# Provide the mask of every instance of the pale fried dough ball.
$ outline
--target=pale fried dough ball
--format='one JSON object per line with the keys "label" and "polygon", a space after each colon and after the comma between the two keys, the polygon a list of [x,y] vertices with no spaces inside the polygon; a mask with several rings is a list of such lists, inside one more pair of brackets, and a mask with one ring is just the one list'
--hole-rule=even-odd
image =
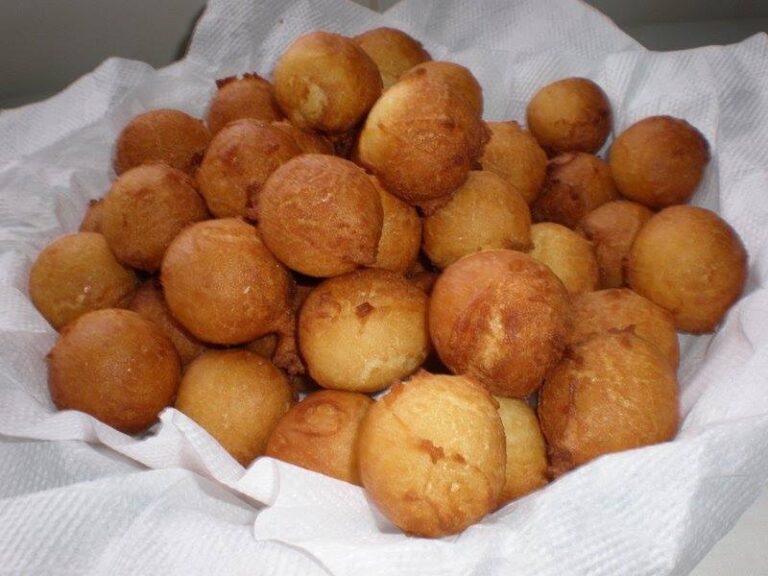
{"label": "pale fried dough ball", "polygon": [[530,255],[550,268],[564,284],[570,294],[593,291],[597,288],[599,279],[599,271],[596,257],[592,245],[580,235],[566,227],[555,223],[544,222],[535,224],[531,228],[532,249]]}
{"label": "pale fried dough ball", "polygon": [[543,148],[554,153],[574,151],[593,153],[601,148],[611,130],[612,117],[610,104],[606,95],[597,84],[585,78],[572,77],[559,80],[540,89],[529,102],[527,110],[527,121],[528,127]]}
{"label": "pale fried dough ball", "polygon": [[423,363],[429,348],[429,337],[426,325],[427,295],[396,272],[374,269],[365,269],[327,280],[309,294],[301,309],[298,328],[300,349],[310,374],[322,387],[359,392],[374,392],[384,389],[393,382],[414,372]]}
{"label": "pale fried dough ball", "polygon": [[256,74],[246,74],[241,78],[231,77],[216,81],[218,89],[210,103],[207,114],[207,122],[210,132],[214,135],[230,122],[245,118],[249,118],[269,122],[282,120],[283,116],[274,98],[272,85],[268,81]]}
{"label": "pale fried dough ball", "polygon": [[538,412],[543,432],[549,445],[552,474],[558,475],[605,454],[671,440],[676,433],[679,419],[678,386],[674,370],[669,363],[653,345],[634,335],[623,332],[616,334],[604,333],[595,335],[569,349],[561,362],[548,374],[539,396]]}
{"label": "pale fried dough ball", "polygon": [[397,383],[389,393],[372,406],[362,424],[358,441],[358,451],[362,484],[376,505],[393,523],[406,532],[421,536],[436,537],[460,532],[496,507],[505,481],[505,442],[503,426],[492,397],[469,377],[437,375],[421,372],[404,384]]}
{"label": "pale fried dough ball", "polygon": [[331,390],[322,390],[311,394],[290,409],[280,420],[270,436],[266,449],[266,455],[357,485],[361,484],[358,467],[357,442],[359,427],[374,400],[363,394]]}
{"label": "pale fried dough ball", "polygon": [[469,69],[456,63],[445,61],[428,61],[411,68],[403,77],[425,74],[426,76],[448,84],[453,90],[464,98],[478,117],[482,117],[483,111],[483,100],[482,87]]}
{"label": "pale fried dough ball", "polygon": [[465,255],[485,249],[500,248],[528,251],[531,245],[531,218],[529,208],[524,198],[500,176],[488,171],[472,171],[463,185],[455,192],[449,203],[424,219],[423,249],[432,263],[439,268],[443,269]]}
{"label": "pale fried dough ball", "polygon": [[602,332],[615,332],[626,330],[654,345],[667,359],[673,368],[677,368],[679,360],[679,345],[672,316],[665,310],[630,289],[610,289],[581,294],[573,298],[573,330],[570,341],[576,343],[584,340],[592,334]]}
{"label": "pale fried dough ball", "polygon": [[194,187],[192,179],[183,172],[162,164],[140,165],[127,171],[118,177],[105,197],[101,223],[102,232],[119,260],[135,268],[151,272],[158,270],[167,247],[182,229],[193,223],[204,220],[210,217],[203,200]]}
{"label": "pale fried dough ball", "polygon": [[190,364],[185,373],[178,391],[175,407],[195,421],[217,440],[241,465],[246,466],[257,457],[264,454],[269,436],[278,422],[293,404],[293,393],[284,374],[268,360],[244,350],[208,351]]}
{"label": "pale fried dough ball", "polygon": [[548,267],[526,254],[509,250],[489,250],[466,256],[445,269],[432,290],[429,306],[429,328],[433,343],[441,359],[454,373],[467,374],[477,379],[494,394],[509,397],[525,397],[539,387],[546,372],[560,360],[570,328],[571,314],[569,296],[563,284]]}
{"label": "pale fried dough ball", "polygon": [[376,64],[381,75],[384,89],[388,88],[396,82],[402,74],[418,64],[431,60],[431,56],[423,47],[421,43],[400,30],[386,27],[381,27],[364,32],[353,39],[368,55]]}
{"label": "pale fried dough ball", "polygon": [[480,159],[481,169],[493,172],[501,176],[521,194],[528,203],[532,204],[539,195],[546,176],[547,156],[533,136],[513,121],[505,122],[490,122],[486,123],[491,135]]}
{"label": "pale fried dough ball", "polygon": [[668,116],[654,116],[642,120],[632,125],[618,136],[611,147],[609,161],[616,185],[623,196],[654,209],[687,202],[699,186],[710,158],[708,143],[702,134],[686,121]]}
{"label": "pale fried dough ball", "polygon": [[538,222],[547,221],[558,223],[573,229],[585,215],[606,203],[618,199],[619,195],[612,178],[610,169],[607,163],[591,154],[577,152],[561,154],[550,160],[547,166],[547,174],[541,193],[532,207],[533,219]]}
{"label": "pale fried dough ball", "polygon": [[29,292],[32,302],[49,323],[57,330],[84,313],[104,308],[126,307],[136,291],[136,276],[132,270],[120,264],[110,249],[106,240],[100,233],[82,232],[59,237],[40,252],[30,270],[29,283]]}
{"label": "pale fried dough ball", "polygon": [[256,205],[259,193],[267,179],[278,167],[302,153],[301,149],[294,138],[282,130],[256,120],[242,119],[229,124],[216,134],[207,150],[196,176],[198,186],[210,211],[218,218],[247,215],[249,209]]}
{"label": "pale fried dough ball", "polygon": [[281,166],[268,180],[261,192],[258,205],[259,229],[267,246],[278,259],[291,269],[306,275],[321,277],[333,276],[349,272],[362,265],[374,264],[383,224],[383,212],[379,194],[367,174],[355,164],[337,157],[321,155],[302,155]]}
{"label": "pale fried dough ball", "polygon": [[61,410],[80,410],[123,432],[132,433],[143,432],[155,422],[161,410],[172,403],[180,380],[180,362],[173,344],[157,326],[129,310],[105,309],[87,313],[66,326],[48,357],[49,386],[53,403]]}
{"label": "pale fried dough ball", "polygon": [[383,225],[375,262],[372,267],[405,273],[416,261],[418,257],[422,238],[422,222],[415,208],[386,191],[377,178],[371,177],[372,181],[379,192],[383,213]]}
{"label": "pale fried dough ball", "polygon": [[635,237],[641,228],[654,214],[651,210],[640,204],[628,201],[613,201],[602,205],[585,216],[577,226],[577,231],[584,235],[592,244],[595,251],[600,272],[600,279],[599,286],[603,288],[617,288],[625,285],[624,263],[630,248]]}
{"label": "pale fried dough ball", "polygon": [[334,148],[330,141],[325,137],[319,134],[303,130],[296,127],[289,122],[285,120],[284,121],[272,122],[271,126],[280,130],[292,137],[299,147],[302,153],[311,154],[321,154],[334,155]]}
{"label": "pale fried dough ball", "polygon": [[694,333],[712,332],[742,291],[747,277],[747,253],[738,235],[731,226],[713,212],[702,208],[690,206],[674,206],[665,209],[653,216],[638,233],[630,250],[626,269],[628,284],[637,292],[672,313],[678,330]]}
{"label": "pale fried dough ball", "polygon": [[103,199],[98,199],[90,200],[88,207],[79,227],[79,232],[92,232],[101,233],[101,222],[104,204]]}
{"label": "pale fried dough ball", "polygon": [[199,163],[212,137],[202,121],[178,110],[168,109],[156,109],[137,115],[125,126],[118,137],[114,162],[114,169],[118,175],[140,164],[163,163],[187,173],[191,174]]}
{"label": "pale fried dough ball", "polygon": [[354,127],[370,109],[382,92],[382,80],[375,62],[351,39],[332,33],[321,31],[314,31],[301,36],[292,43],[280,57],[275,68],[273,78],[276,99],[280,107],[293,124],[301,128],[330,132],[344,132]]}

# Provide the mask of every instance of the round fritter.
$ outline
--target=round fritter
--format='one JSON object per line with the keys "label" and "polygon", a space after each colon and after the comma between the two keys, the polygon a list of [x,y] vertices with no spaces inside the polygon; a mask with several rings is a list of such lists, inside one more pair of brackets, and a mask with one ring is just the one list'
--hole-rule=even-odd
{"label": "round fritter", "polygon": [[592,245],[580,235],[566,227],[555,223],[544,222],[535,224],[531,228],[532,249],[528,254],[549,267],[563,283],[570,294],[574,294],[591,291],[597,289],[599,278],[599,271],[596,257]]}
{"label": "round fritter", "polygon": [[456,63],[445,61],[428,61],[414,67],[402,76],[405,77],[424,74],[428,77],[447,84],[467,101],[478,118],[482,118],[483,110],[483,96],[481,86],[469,69]]}
{"label": "round fritter", "polygon": [[245,74],[242,78],[231,77],[217,81],[217,91],[210,103],[207,114],[207,123],[210,130],[214,135],[230,122],[245,118],[249,118],[269,122],[282,120],[283,116],[274,98],[272,85],[268,81],[256,74]]}
{"label": "round fritter", "polygon": [[381,75],[384,89],[388,88],[396,82],[402,74],[418,64],[431,60],[431,56],[423,47],[421,43],[400,30],[386,27],[381,27],[364,32],[353,39],[368,55],[376,64]]}
{"label": "round fritter", "polygon": [[415,263],[418,257],[422,239],[422,222],[415,208],[386,191],[376,177],[371,178],[379,193],[383,212],[383,222],[382,231],[377,250],[376,260],[372,267],[405,273]]}

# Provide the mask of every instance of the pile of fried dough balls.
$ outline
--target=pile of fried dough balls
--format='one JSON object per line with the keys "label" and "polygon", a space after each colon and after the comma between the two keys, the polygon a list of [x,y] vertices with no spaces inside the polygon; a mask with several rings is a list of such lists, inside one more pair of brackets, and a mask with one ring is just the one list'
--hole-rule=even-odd
{"label": "pile of fried dough balls", "polygon": [[527,104],[527,129],[514,121],[484,122],[482,89],[469,70],[455,63],[433,61],[418,42],[396,29],[380,28],[352,38],[319,31],[300,36],[279,57],[270,82],[254,73],[219,81],[204,122],[176,109],[149,110],[128,121],[115,147],[115,180],[103,199],[92,201],[79,232],[57,238],[41,252],[30,271],[29,290],[36,307],[61,334],[49,357],[49,386],[57,408],[81,410],[126,433],[142,433],[155,423],[162,408],[173,405],[198,423],[244,466],[265,454],[363,487],[383,513],[406,533],[435,537],[459,532],[498,507],[601,455],[673,439],[679,426],[677,331],[699,334],[713,331],[743,290],[748,257],[736,232],[714,212],[685,204],[698,188],[711,155],[705,138],[686,121],[668,116],[644,118],[617,135],[605,160],[598,156],[613,128],[610,102],[599,86],[586,78],[566,78],[542,87]]}

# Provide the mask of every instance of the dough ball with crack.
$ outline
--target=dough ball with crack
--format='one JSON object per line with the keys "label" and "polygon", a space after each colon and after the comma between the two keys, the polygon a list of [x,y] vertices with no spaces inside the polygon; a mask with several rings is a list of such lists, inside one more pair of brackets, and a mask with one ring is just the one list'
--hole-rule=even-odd
{"label": "dough ball with crack", "polygon": [[241,78],[231,77],[217,81],[218,90],[210,102],[207,114],[207,123],[210,130],[214,135],[230,122],[245,118],[249,118],[263,121],[267,123],[280,120],[284,117],[274,98],[272,85],[268,81],[256,74],[245,74]]}
{"label": "dough ball with crack", "polygon": [[381,75],[384,90],[388,88],[398,80],[401,75],[418,64],[431,60],[430,54],[425,50],[420,42],[398,29],[386,27],[381,27],[364,32],[353,39],[375,63]]}
{"label": "dough ball with crack", "polygon": [[559,224],[543,222],[532,225],[531,230],[532,248],[529,253],[532,257],[548,266],[564,284],[570,294],[574,294],[592,291],[597,288],[599,279],[599,270],[594,250],[590,242],[572,230]]}

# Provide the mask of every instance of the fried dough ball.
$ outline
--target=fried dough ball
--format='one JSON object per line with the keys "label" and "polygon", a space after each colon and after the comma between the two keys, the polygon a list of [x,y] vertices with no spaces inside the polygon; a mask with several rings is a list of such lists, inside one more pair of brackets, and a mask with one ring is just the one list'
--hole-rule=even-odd
{"label": "fried dough ball", "polygon": [[382,91],[382,80],[375,62],[352,40],[337,34],[321,31],[314,31],[301,36],[292,43],[281,56],[275,68],[273,76],[275,96],[280,107],[293,124],[300,128],[339,133],[354,127],[372,107]]}
{"label": "fried dough ball", "polygon": [[271,126],[280,130],[292,137],[300,149],[302,153],[311,154],[319,154],[334,155],[334,148],[330,141],[325,137],[319,134],[299,129],[286,120],[271,123]]}
{"label": "fried dough ball", "polygon": [[423,249],[432,263],[442,270],[465,255],[485,249],[500,248],[528,251],[531,245],[531,218],[529,208],[523,197],[501,177],[489,171],[471,171],[465,183],[455,192],[449,203],[424,219]]}
{"label": "fried dough ball", "polygon": [[246,466],[257,457],[264,454],[269,436],[281,418],[286,414],[293,402],[293,393],[285,375],[268,360],[244,350],[208,351],[190,364],[185,373],[178,391],[175,407],[195,421],[220,443],[241,465]]}
{"label": "fried dough ball", "polygon": [[433,343],[443,363],[455,373],[466,374],[475,378],[494,394],[509,397],[525,397],[538,387],[547,371],[560,360],[570,328],[571,314],[569,296],[563,284],[548,267],[526,254],[509,250],[489,250],[466,256],[445,269],[433,288],[429,305],[429,328]]}
{"label": "fried dough ball", "polygon": [[558,223],[574,229],[581,219],[596,208],[608,202],[619,199],[619,195],[612,178],[609,165],[595,155],[577,152],[561,154],[549,161],[547,167],[547,174],[542,191],[532,207],[532,215],[536,222],[548,221]]}
{"label": "fried dough ball", "polygon": [[513,121],[506,122],[490,122],[486,123],[491,135],[480,159],[481,169],[496,173],[502,177],[520,193],[529,204],[533,203],[539,195],[546,176],[547,156],[534,137],[527,131],[520,127],[518,123]]}
{"label": "fried dough ball", "polygon": [[73,409],[85,412],[121,431],[131,434],[143,432],[155,422],[161,410],[172,403],[180,380],[180,363],[173,344],[157,326],[129,310],[105,309],[87,313],[66,326],[48,357],[49,386],[53,402],[59,410]]}
{"label": "fried dough ball", "polygon": [[202,341],[219,344],[238,344],[247,342],[277,329],[289,309],[291,280],[288,273],[274,258],[261,241],[255,228],[238,219],[219,219],[206,221],[190,226],[180,233],[168,249],[162,265],[161,276],[166,301],[173,315],[185,328]]}
{"label": "fried dough ball", "polygon": [[372,406],[362,424],[358,441],[358,455],[363,486],[382,513],[403,531],[420,536],[436,537],[460,532],[496,507],[505,481],[505,443],[504,430],[493,398],[469,377],[436,375],[420,372],[408,382],[395,384],[389,393]]}
{"label": "fried dough ball", "polygon": [[179,356],[182,366],[186,366],[206,350],[206,346],[180,325],[172,315],[164,299],[162,288],[156,279],[149,279],[141,284],[129,305],[129,309],[139,314],[144,318],[158,326],[161,330],[172,342]]}
{"label": "fried dough ball", "polygon": [[142,164],[163,163],[187,173],[191,174],[199,163],[212,137],[202,121],[178,110],[168,109],[156,109],[137,115],[123,128],[117,140],[114,167],[115,171],[118,175],[132,168]]}
{"label": "fried dough ball", "polygon": [[249,215],[249,209],[257,204],[258,195],[269,176],[281,165],[303,152],[294,138],[282,130],[256,120],[242,119],[229,124],[216,134],[207,150],[196,176],[197,183],[210,211],[218,218]]}
{"label": "fried dough ball", "polygon": [[207,122],[210,132],[214,135],[230,122],[245,118],[260,120],[268,123],[281,120],[283,116],[274,98],[272,85],[268,81],[256,74],[246,74],[241,78],[231,77],[216,81],[218,89],[209,106],[207,114]]}
{"label": "fried dough ball", "polygon": [[59,237],[40,252],[30,270],[29,283],[29,292],[32,302],[49,323],[57,330],[86,312],[106,308],[121,308],[127,306],[134,294],[137,282],[134,272],[120,263],[111,251],[105,238],[100,233],[82,232]]}
{"label": "fried dough ball", "polygon": [[372,267],[404,273],[415,263],[418,257],[422,239],[422,223],[415,208],[386,191],[376,177],[370,177],[379,194],[383,211],[383,222],[382,231],[377,250],[376,260]]}
{"label": "fried dough ball", "polygon": [[465,98],[477,116],[481,118],[483,113],[483,95],[481,86],[469,69],[456,63],[445,61],[433,61],[429,60],[412,68],[402,76],[426,74],[426,76],[448,84],[452,89]]}
{"label": "fried dough ball", "polygon": [[671,205],[686,203],[698,188],[710,159],[709,146],[703,135],[686,121],[668,116],[654,116],[639,121],[628,128],[617,137],[610,150],[609,162],[616,185],[623,196],[657,210]]}
{"label": "fried dough ball", "polygon": [[312,378],[325,388],[362,392],[374,392],[384,389],[393,382],[414,372],[423,362],[430,347],[426,323],[427,295],[400,275],[389,271],[374,269],[365,269],[327,280],[309,294],[301,309],[298,329],[300,350]]}
{"label": "fried dough ball", "polygon": [[386,27],[379,27],[365,32],[352,38],[368,55],[376,64],[382,78],[383,89],[387,89],[397,81],[401,75],[418,64],[431,60],[430,54],[423,48],[422,44],[407,34],[397,29]]}
{"label": "fried dough ball", "polygon": [[653,345],[627,332],[597,334],[569,349],[561,362],[548,375],[539,395],[538,412],[542,429],[550,450],[551,472],[556,476],[602,455],[671,440],[677,432],[679,418],[678,386],[674,370],[669,363]]}
{"label": "fried dough ball", "polygon": [[525,402],[518,399],[496,397],[500,417],[504,428],[506,444],[506,477],[499,504],[501,505],[530,493],[548,483],[547,473],[548,469],[546,446],[536,414]]}
{"label": "fried dough ball", "polygon": [[79,232],[92,232],[101,233],[101,224],[104,202],[103,204],[103,199],[98,199],[90,200],[88,207],[79,227]]}
{"label": "fried dough ball", "polygon": [[118,177],[105,197],[101,223],[103,233],[115,255],[122,262],[135,268],[150,272],[158,270],[167,247],[180,231],[189,225],[206,219],[210,217],[203,200],[194,188],[193,181],[183,172],[162,164],[140,165],[127,171]]}
{"label": "fried dough ball", "polygon": [[290,409],[280,420],[270,436],[266,449],[266,455],[357,485],[361,484],[358,466],[357,441],[360,424],[374,402],[367,395],[355,393],[331,390],[323,390],[311,394]]}
{"label": "fried dough ball", "polygon": [[535,224],[531,228],[532,250],[528,253],[537,260],[547,265],[563,283],[570,294],[593,291],[597,288],[599,279],[599,271],[596,257],[592,245],[580,235],[566,227],[555,223],[544,222]]}
{"label": "fried dough ball", "polygon": [[529,129],[543,148],[553,153],[575,151],[591,153],[597,152],[605,142],[611,130],[612,117],[610,104],[606,95],[597,84],[585,78],[572,77],[559,80],[540,89],[529,102],[527,109],[527,123]]}
{"label": "fried dough ball", "polygon": [[275,171],[261,191],[258,206],[259,229],[268,248],[280,261],[293,270],[310,276],[325,277],[347,273],[362,265],[374,264],[383,224],[383,211],[378,191],[364,171],[351,162],[337,157],[321,155],[303,155],[290,161]]}
{"label": "fried dough ball", "polygon": [[677,369],[679,361],[679,345],[672,316],[665,310],[630,289],[609,289],[577,295],[573,300],[573,329],[570,342],[576,343],[586,339],[593,333],[628,331],[654,345],[667,359],[673,368]]}
{"label": "fried dough ball", "polygon": [[665,209],[653,216],[638,233],[629,253],[627,267],[627,278],[630,288],[672,313],[677,330],[693,333],[712,332],[742,291],[747,278],[747,253],[738,235],[729,224],[709,210],[692,206],[674,206]]}
{"label": "fried dough ball", "polygon": [[613,201],[602,205],[585,216],[578,225],[576,230],[592,243],[597,260],[600,273],[600,279],[599,286],[606,288],[617,288],[625,285],[624,265],[627,255],[635,237],[641,228],[654,215],[651,210],[640,204],[628,201]]}

